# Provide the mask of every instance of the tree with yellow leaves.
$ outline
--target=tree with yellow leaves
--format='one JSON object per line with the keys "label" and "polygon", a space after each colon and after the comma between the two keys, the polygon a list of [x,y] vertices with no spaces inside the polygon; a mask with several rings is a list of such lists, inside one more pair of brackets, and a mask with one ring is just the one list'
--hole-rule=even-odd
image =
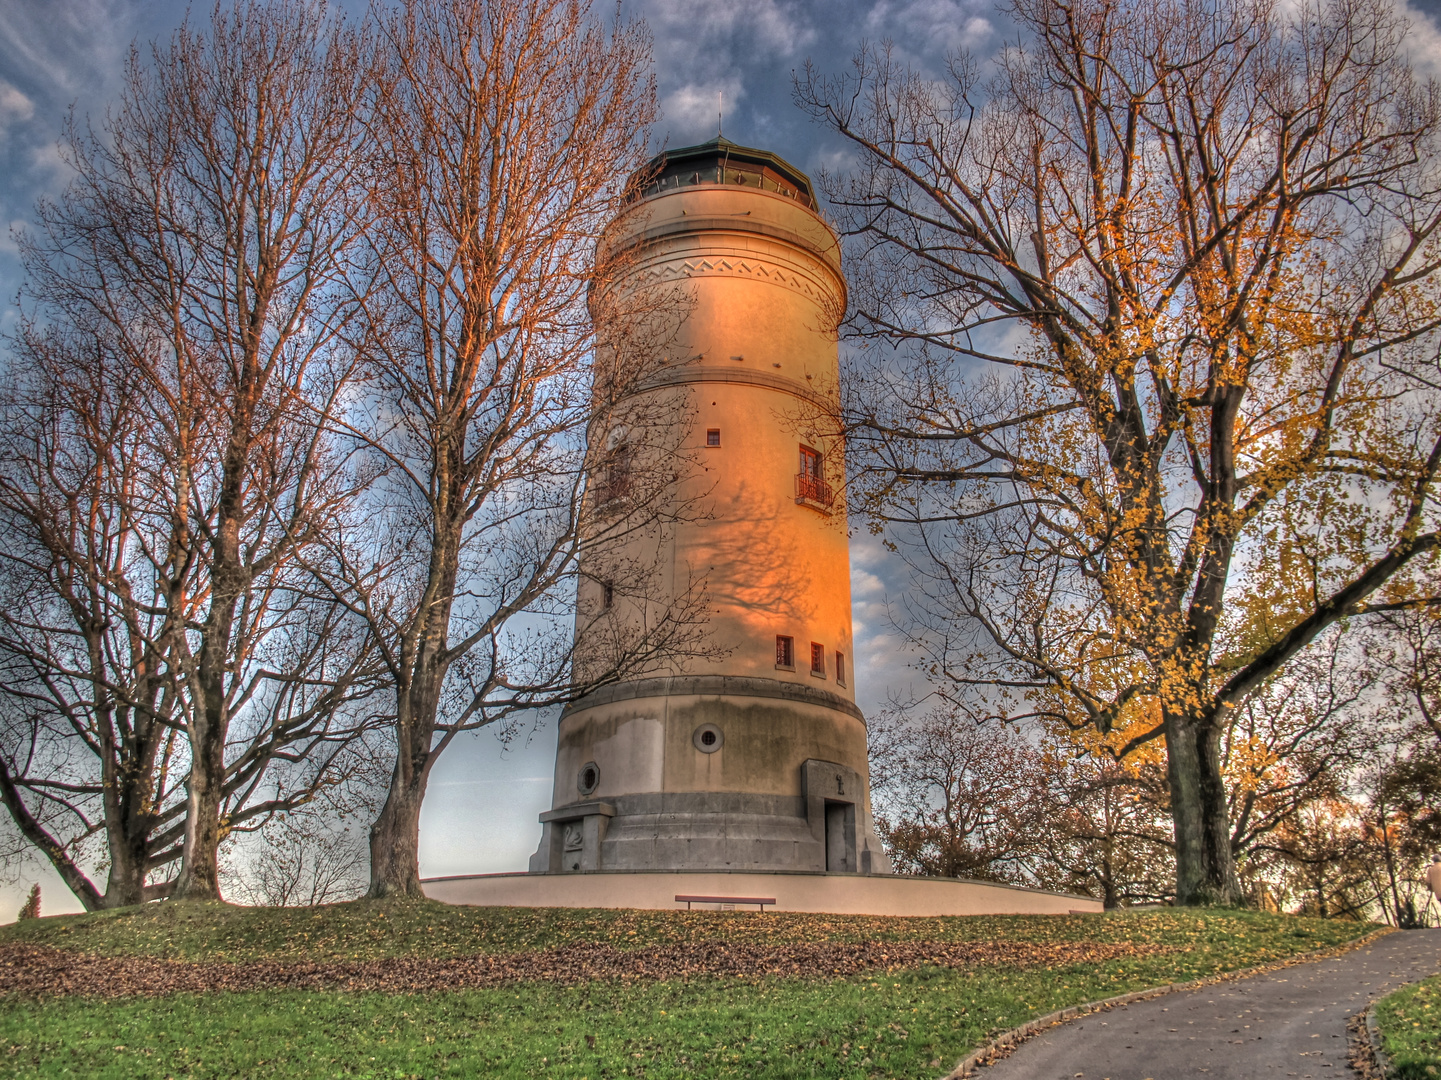
{"label": "tree with yellow leaves", "polygon": [[1221,746],[1235,710],[1328,629],[1350,618],[1430,600],[1424,580],[1441,542],[1437,513],[1441,186],[1437,150],[1441,95],[1411,72],[1403,51],[1406,23],[1382,0],[1329,0],[1286,7],[1268,0],[1013,0],[1024,42],[995,59],[991,76],[959,57],[940,81],[906,70],[884,49],[863,49],[850,76],[804,75],[796,90],[803,107],[852,142],[859,165],[828,190],[852,243],[852,333],[877,345],[854,363],[845,418],[860,479],[854,497],[919,572],[902,619],[930,658],[935,679],[997,714],[1128,733],[1117,754],[1163,739],[1175,842],[1178,903],[1240,902]]}

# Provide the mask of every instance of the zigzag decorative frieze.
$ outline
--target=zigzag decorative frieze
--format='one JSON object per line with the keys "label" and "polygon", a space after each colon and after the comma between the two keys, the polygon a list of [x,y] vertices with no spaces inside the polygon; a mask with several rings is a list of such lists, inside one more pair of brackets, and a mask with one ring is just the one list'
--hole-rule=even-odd
{"label": "zigzag decorative frieze", "polygon": [[815,283],[800,275],[778,266],[764,263],[757,260],[740,258],[710,257],[667,263],[662,266],[637,273],[634,280],[639,285],[710,274],[717,274],[752,277],[795,290],[816,301],[823,302],[830,298]]}

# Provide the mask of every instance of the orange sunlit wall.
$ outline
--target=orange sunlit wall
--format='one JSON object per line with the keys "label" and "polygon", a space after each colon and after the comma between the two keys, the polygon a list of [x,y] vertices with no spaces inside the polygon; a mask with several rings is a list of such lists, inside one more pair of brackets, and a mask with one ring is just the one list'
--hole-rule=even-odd
{"label": "orange sunlit wall", "polygon": [[[634,289],[684,287],[688,308],[653,392],[686,396],[683,459],[692,464],[676,495],[705,508],[705,519],[677,527],[669,557],[674,583],[705,577],[713,610],[707,632],[725,656],[672,665],[671,673],[752,676],[816,685],[854,701],[852,680],[839,681],[837,653],[849,676],[852,652],[850,591],[841,450],[833,431],[838,379],[837,348],[830,328],[845,300],[835,237],[812,211],[781,193],[711,186],[660,192],[638,203],[613,229],[611,242],[644,244],[627,282]],[[793,664],[778,663],[777,636],[793,639]],[[805,450],[819,457],[819,468],[803,459]],[[819,670],[812,670],[813,645],[819,649]]]}

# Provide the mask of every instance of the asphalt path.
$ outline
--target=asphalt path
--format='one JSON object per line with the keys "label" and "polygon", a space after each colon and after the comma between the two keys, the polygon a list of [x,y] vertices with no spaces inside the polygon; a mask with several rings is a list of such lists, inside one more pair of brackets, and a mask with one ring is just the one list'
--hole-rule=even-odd
{"label": "asphalt path", "polygon": [[1381,995],[1441,971],[1441,929],[1390,933],[1371,944],[1330,959],[1283,968],[1270,973],[1163,996],[1104,1011],[1052,1028],[1020,1045],[1010,1056],[976,1073],[979,1080],[1177,1080],[1204,1076],[1210,1080],[1267,1080],[1293,1077],[1299,1080],[1349,1080],[1355,1076],[1348,1064],[1347,1020]]}

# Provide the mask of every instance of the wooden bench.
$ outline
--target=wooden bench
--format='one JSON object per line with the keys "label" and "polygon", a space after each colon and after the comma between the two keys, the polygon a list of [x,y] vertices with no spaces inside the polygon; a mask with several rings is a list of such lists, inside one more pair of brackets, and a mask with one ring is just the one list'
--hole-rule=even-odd
{"label": "wooden bench", "polygon": [[689,911],[693,903],[712,903],[736,905],[759,905],[762,914],[766,905],[775,906],[776,898],[688,895],[676,895],[674,899],[678,902],[685,902]]}

